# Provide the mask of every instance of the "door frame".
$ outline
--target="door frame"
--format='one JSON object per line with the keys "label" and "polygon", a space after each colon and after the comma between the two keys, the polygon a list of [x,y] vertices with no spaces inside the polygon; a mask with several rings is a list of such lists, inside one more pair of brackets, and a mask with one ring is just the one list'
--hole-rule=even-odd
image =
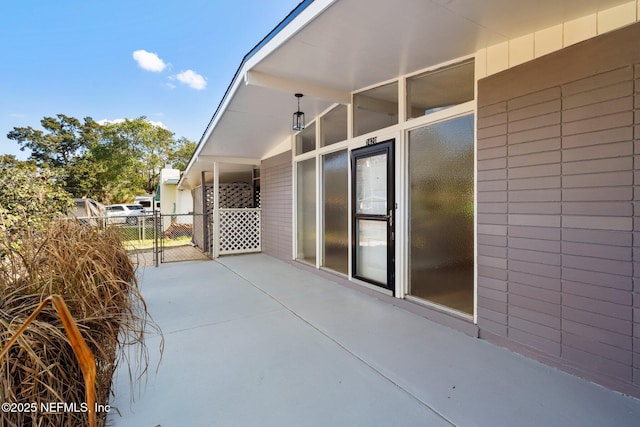
{"label": "door frame", "polygon": [[[380,142],[355,149],[350,151],[351,209],[350,215],[351,229],[351,251],[350,268],[353,278],[379,287],[388,290],[395,296],[395,274],[396,264],[395,260],[396,220],[395,179],[395,148],[396,138],[391,138]],[[366,219],[381,220],[386,217],[387,229],[387,284],[381,283],[357,274],[357,228],[358,219]],[[356,198],[357,192],[357,158],[368,157],[380,154],[387,154],[387,215],[378,215],[356,214],[356,208],[357,202]]]}

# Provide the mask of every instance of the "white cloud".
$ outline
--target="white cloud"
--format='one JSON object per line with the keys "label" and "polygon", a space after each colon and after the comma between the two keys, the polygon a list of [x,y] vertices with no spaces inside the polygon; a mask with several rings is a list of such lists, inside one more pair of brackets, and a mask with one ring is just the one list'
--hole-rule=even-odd
{"label": "white cloud", "polygon": [[[102,126],[112,124],[122,123],[125,122],[125,119],[121,118],[111,120],[107,119],[104,119],[96,122]],[[159,127],[164,129],[168,129],[166,125],[162,122],[160,121],[156,121],[148,120],[146,121],[154,126]]]}
{"label": "white cloud", "polygon": [[166,125],[163,122],[159,121],[155,121],[147,120],[149,123],[157,127],[163,128],[164,129],[168,129]]}
{"label": "white cloud", "polygon": [[124,122],[126,120],[125,119],[118,119],[112,119],[114,120],[104,119],[96,122],[103,127],[104,125],[120,123]]}
{"label": "white cloud", "polygon": [[202,90],[206,88],[207,83],[206,78],[190,69],[177,74],[175,77],[178,81],[189,86],[190,87],[197,90]]}
{"label": "white cloud", "polygon": [[145,70],[155,72],[162,72],[168,65],[155,53],[144,50],[137,50],[133,52],[133,59],[137,62],[139,66]]}

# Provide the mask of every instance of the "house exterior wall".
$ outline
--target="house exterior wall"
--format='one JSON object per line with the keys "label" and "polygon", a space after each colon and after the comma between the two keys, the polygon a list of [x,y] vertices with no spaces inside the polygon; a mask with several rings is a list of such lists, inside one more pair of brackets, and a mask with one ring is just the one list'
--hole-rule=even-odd
{"label": "house exterior wall", "polygon": [[477,157],[478,265],[477,314],[480,337],[508,347],[632,395],[640,395],[640,154],[640,25],[634,25],[590,39],[478,81]]}
{"label": "house exterior wall", "polygon": [[[425,304],[379,295],[390,302],[435,321],[453,327],[624,392],[640,397],[640,234],[639,208],[640,188],[640,51],[640,24],[629,25],[638,20],[639,0],[482,49],[475,54],[477,116],[477,323]],[[310,156],[295,157],[288,151],[261,161],[261,184],[263,252],[291,263],[294,257],[293,162],[305,160]],[[333,276],[337,282],[375,293],[341,276]],[[314,273],[332,277],[330,273],[300,263],[299,267]],[[402,132],[409,128],[402,122],[394,127]],[[406,88],[400,78],[400,100]],[[398,142],[404,144],[405,134],[399,135]]]}
{"label": "house exterior wall", "polygon": [[633,0],[605,10],[546,28],[542,28],[535,32],[482,49],[476,52],[476,77],[481,78],[491,75],[569,46],[605,33],[628,25],[640,19],[640,0]]}
{"label": "house exterior wall", "polygon": [[292,190],[293,186],[292,169],[292,152],[288,151],[262,161],[260,173],[261,186],[262,236],[262,252],[272,256],[290,262],[292,257]]}
{"label": "house exterior wall", "polygon": [[177,199],[178,213],[184,214],[188,214],[193,212],[193,203],[191,191],[179,190],[177,192]]}

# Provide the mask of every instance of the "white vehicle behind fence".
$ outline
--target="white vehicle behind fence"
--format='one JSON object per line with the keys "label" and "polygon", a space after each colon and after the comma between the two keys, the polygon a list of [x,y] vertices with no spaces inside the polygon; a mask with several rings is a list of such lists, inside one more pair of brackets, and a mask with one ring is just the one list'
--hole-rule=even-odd
{"label": "white vehicle behind fence", "polygon": [[[154,204],[158,205],[159,207],[159,202],[156,202],[154,196],[152,195],[144,195],[140,196],[136,196],[134,200],[134,204],[138,204],[142,205],[147,213],[147,214],[151,214],[153,212],[154,208]],[[155,208],[158,209],[158,207]]]}
{"label": "white vehicle behind fence", "polygon": [[138,204],[115,204],[106,206],[106,212],[109,224],[117,224],[121,223],[129,225],[137,225],[139,220],[147,216],[147,213],[142,205]]}

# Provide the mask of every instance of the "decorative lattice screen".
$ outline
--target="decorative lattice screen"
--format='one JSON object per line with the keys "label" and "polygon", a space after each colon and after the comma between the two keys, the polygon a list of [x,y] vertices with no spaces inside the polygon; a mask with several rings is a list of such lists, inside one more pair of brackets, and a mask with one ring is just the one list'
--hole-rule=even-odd
{"label": "decorative lattice screen", "polygon": [[249,208],[253,207],[253,189],[251,184],[243,182],[234,182],[236,183],[220,184],[219,187],[219,203],[220,208]]}
{"label": "decorative lattice screen", "polygon": [[214,207],[214,186],[210,184],[209,184],[205,186],[206,197],[205,206],[205,211],[207,215],[211,216],[213,215]]}
{"label": "decorative lattice screen", "polygon": [[260,209],[250,209],[220,209],[220,255],[257,252],[261,251],[261,213]]}

